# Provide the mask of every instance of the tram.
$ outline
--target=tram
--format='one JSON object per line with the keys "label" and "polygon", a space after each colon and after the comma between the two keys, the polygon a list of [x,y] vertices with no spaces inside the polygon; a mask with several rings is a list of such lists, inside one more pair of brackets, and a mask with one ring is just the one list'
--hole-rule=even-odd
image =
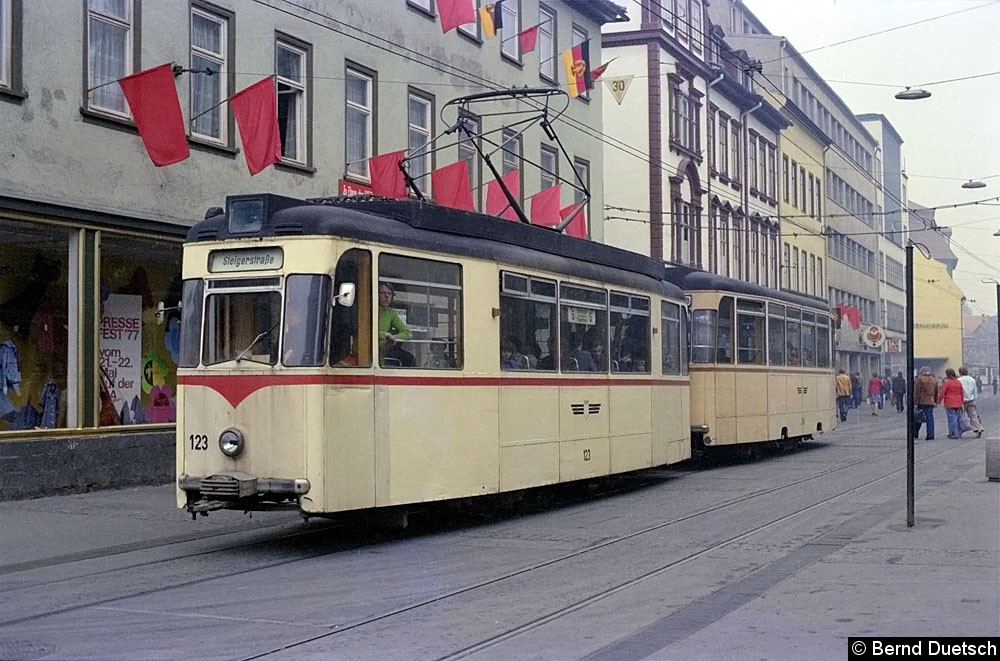
{"label": "tram", "polygon": [[183,251],[177,435],[177,505],[195,514],[221,509],[256,510],[287,508],[314,516],[500,493],[614,474],[683,461],[691,456],[690,384],[685,293],[663,277],[663,263],[617,248],[566,236],[550,229],[415,201],[345,198],[306,201],[266,194],[233,196],[190,229]]}
{"label": "tram", "polygon": [[770,289],[763,286],[684,267],[666,267],[665,279],[681,287],[690,298],[691,332],[690,367],[692,452],[697,455],[711,449],[744,444],[754,450],[763,442],[775,442],[787,448],[835,427],[834,373],[832,369],[831,320],[828,303],[820,298]]}

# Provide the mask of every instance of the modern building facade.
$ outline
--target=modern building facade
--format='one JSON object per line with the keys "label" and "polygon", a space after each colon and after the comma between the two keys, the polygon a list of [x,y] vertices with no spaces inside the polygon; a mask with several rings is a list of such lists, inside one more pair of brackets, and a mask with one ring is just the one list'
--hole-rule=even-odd
{"label": "modern building facade", "polygon": [[[426,146],[458,120],[458,108],[444,106],[458,96],[512,87],[566,89],[561,52],[589,39],[592,62],[601,60],[599,32],[603,23],[627,19],[621,6],[602,0],[516,0],[503,3],[503,29],[490,39],[477,21],[444,33],[433,0],[385,0],[375,12],[370,1],[304,2],[85,0],[46,3],[0,0],[0,133],[4,147],[0,172],[0,341],[17,360],[19,380],[0,389],[0,437],[6,441],[50,439],[80,449],[79,440],[118,439],[120,449],[153,442],[172,453],[178,319],[174,314],[158,325],[155,304],[178,301],[181,245],[188,227],[229,195],[263,190],[298,197],[321,197],[370,190],[369,157],[408,148],[409,168],[425,194],[431,196],[428,172],[461,159],[468,160],[476,207],[484,206],[484,187],[494,177],[482,167],[469,140],[476,140],[503,172],[519,169],[521,200],[558,181],[582,181],[591,194],[586,214],[593,239],[601,239],[603,151],[601,105],[586,94],[573,99],[555,127],[570,159],[539,130],[521,132],[519,121],[540,108],[512,97],[481,116],[466,111],[462,120],[478,137],[462,140],[454,133]],[[157,169],[148,157],[117,79],[161,64],[173,64],[190,157],[178,163]],[[276,82],[281,158],[277,164],[251,178],[228,97],[270,75]],[[525,53],[518,32],[538,25],[536,48]],[[564,185],[561,203],[583,201],[583,195]],[[6,464],[26,480],[39,479],[17,462]],[[112,456],[109,472],[126,459]]]}

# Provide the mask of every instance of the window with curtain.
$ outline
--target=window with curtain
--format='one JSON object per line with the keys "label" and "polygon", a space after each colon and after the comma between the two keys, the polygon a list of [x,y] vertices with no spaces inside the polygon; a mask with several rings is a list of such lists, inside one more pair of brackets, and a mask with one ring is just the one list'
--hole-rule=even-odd
{"label": "window with curtain", "polygon": [[345,76],[346,118],[345,136],[346,170],[347,175],[368,181],[370,176],[368,159],[372,156],[373,96],[374,77],[355,69],[347,68]]}
{"label": "window with curtain", "polygon": [[[574,168],[579,179],[588,192],[590,189],[590,162],[576,157],[574,160]],[[577,205],[585,204],[583,211],[584,217],[584,223],[588,228],[588,237],[589,235],[589,224],[590,212],[589,201],[582,190],[576,190],[574,194],[574,203]]]}
{"label": "window with curtain", "polygon": [[[227,122],[228,104],[225,100],[230,96],[227,83],[228,17],[195,6],[191,7],[191,68],[196,71],[190,75],[191,97],[191,135],[219,143],[227,143]],[[211,70],[213,75],[195,72]]]}
{"label": "window with curtain", "polygon": [[88,72],[86,88],[90,90],[88,101],[88,109],[112,113],[125,117],[131,116],[119,84],[112,84],[117,80],[134,72],[133,49],[133,0],[88,0],[87,41]]}
{"label": "window with curtain", "polygon": [[422,192],[429,197],[432,196],[430,173],[433,167],[430,141],[432,134],[433,101],[423,94],[411,91],[408,96],[408,156],[407,167],[409,172]]}
{"label": "window with curtain", "polygon": [[540,77],[555,83],[558,79],[557,66],[558,53],[556,47],[556,12],[552,9],[543,5],[539,5],[539,27],[536,47],[539,54]]}
{"label": "window with curtain", "polygon": [[283,159],[303,164],[308,162],[307,130],[308,124],[308,83],[310,79],[308,68],[308,49],[303,44],[293,43],[287,40],[279,39],[276,43],[276,82],[278,101],[278,119],[281,142],[281,154]]}
{"label": "window with curtain", "polygon": [[543,190],[552,187],[558,183],[558,158],[559,154],[557,150],[547,145],[541,145],[540,158],[540,189]]}
{"label": "window with curtain", "polygon": [[12,0],[0,0],[0,87],[8,88],[11,87],[11,64],[12,42],[11,13],[11,4]]}

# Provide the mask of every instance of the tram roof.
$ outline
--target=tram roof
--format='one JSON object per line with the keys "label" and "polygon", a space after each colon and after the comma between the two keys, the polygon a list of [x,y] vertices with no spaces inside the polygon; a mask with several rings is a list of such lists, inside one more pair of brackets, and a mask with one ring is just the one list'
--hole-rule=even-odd
{"label": "tram roof", "polygon": [[600,243],[568,236],[545,227],[509,221],[488,215],[449,208],[425,201],[400,201],[368,197],[351,197],[302,200],[269,194],[230,196],[227,200],[227,212],[233,201],[261,199],[265,208],[261,229],[249,235],[231,231],[226,213],[210,215],[192,227],[187,236],[189,242],[257,237],[322,236],[340,236],[450,254],[493,260],[507,264],[658,292],[667,297],[683,301],[684,295],[679,286],[663,280],[663,264],[640,254]]}
{"label": "tram roof", "polygon": [[759,297],[812,309],[828,311],[830,306],[824,298],[774,289],[757,284],[684,266],[667,265],[664,269],[666,279],[686,291],[718,291]]}

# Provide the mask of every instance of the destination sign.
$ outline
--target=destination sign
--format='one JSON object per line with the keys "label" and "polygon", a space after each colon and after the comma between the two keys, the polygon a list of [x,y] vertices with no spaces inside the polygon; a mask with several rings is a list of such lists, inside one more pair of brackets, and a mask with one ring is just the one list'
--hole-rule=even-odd
{"label": "destination sign", "polygon": [[279,247],[263,248],[224,250],[212,251],[209,256],[208,270],[213,273],[228,272],[245,272],[280,269],[283,264],[283,250]]}

